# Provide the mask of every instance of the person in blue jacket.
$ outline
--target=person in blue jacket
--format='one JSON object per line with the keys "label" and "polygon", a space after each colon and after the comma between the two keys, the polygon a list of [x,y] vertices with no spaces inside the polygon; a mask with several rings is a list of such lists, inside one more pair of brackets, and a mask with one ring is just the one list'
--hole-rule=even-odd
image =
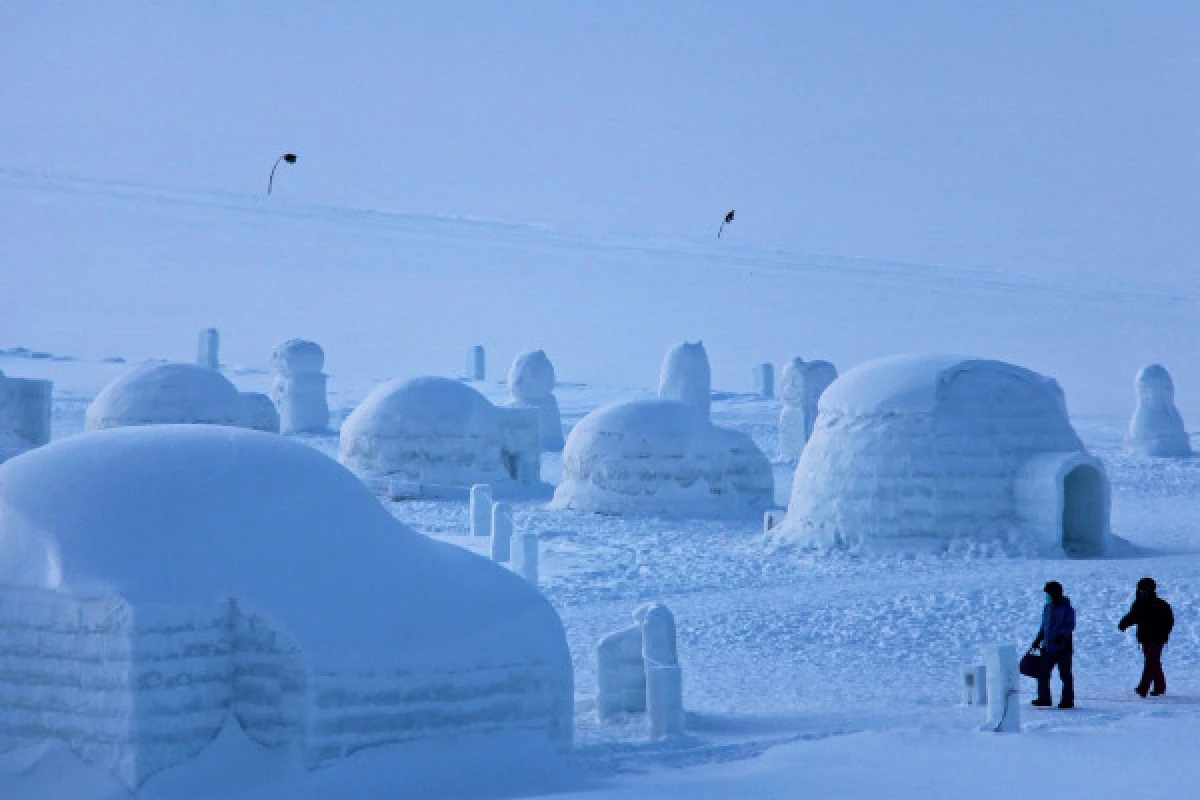
{"label": "person in blue jacket", "polygon": [[1073,650],[1073,635],[1076,621],[1075,612],[1060,583],[1056,581],[1050,581],[1044,585],[1045,599],[1041,627],[1031,649],[1041,649],[1043,660],[1041,673],[1038,677],[1038,694],[1031,704],[1040,707],[1048,707],[1052,705],[1050,681],[1053,670],[1057,666],[1062,686],[1059,708],[1069,709],[1074,707],[1074,685],[1072,668]]}

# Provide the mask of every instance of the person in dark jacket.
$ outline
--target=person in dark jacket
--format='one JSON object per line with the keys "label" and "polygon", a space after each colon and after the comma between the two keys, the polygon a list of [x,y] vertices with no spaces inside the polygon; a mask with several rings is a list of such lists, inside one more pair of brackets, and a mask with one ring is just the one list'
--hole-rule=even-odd
{"label": "person in dark jacket", "polygon": [[1161,660],[1163,651],[1167,643],[1174,624],[1173,610],[1168,602],[1157,596],[1155,580],[1148,577],[1138,581],[1135,599],[1130,610],[1119,622],[1119,630],[1123,632],[1132,626],[1137,626],[1137,640],[1141,646],[1144,658],[1144,667],[1140,683],[1134,691],[1144,699],[1148,694],[1158,697],[1166,692],[1166,681]]}
{"label": "person in dark jacket", "polygon": [[1045,599],[1041,627],[1031,649],[1036,650],[1040,648],[1043,656],[1043,669],[1038,678],[1038,693],[1031,705],[1042,707],[1052,706],[1050,681],[1054,667],[1058,668],[1062,689],[1059,708],[1069,709],[1074,707],[1074,687],[1072,667],[1073,653],[1073,634],[1075,627],[1075,612],[1060,583],[1056,581],[1050,581],[1044,585]]}

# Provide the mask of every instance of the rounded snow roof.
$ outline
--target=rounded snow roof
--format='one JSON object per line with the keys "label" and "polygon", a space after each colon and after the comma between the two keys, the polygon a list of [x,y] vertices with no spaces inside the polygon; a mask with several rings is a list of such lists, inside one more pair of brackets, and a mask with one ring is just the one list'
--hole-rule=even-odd
{"label": "rounded snow roof", "polygon": [[1031,386],[1041,387],[1061,398],[1061,392],[1056,382],[1030,370],[1004,362],[953,355],[931,354],[911,354],[883,358],[864,363],[850,370],[833,382],[820,397],[819,409],[854,415],[924,413],[933,411],[940,401],[942,390],[958,376],[967,372],[997,373],[1027,381]]}
{"label": "rounded snow roof", "polygon": [[93,401],[86,412],[86,425],[89,431],[123,426],[183,423],[203,423],[223,425],[237,425],[240,420],[241,402],[237,388],[217,370],[194,364],[154,364],[143,366],[121,375],[108,384]]}
{"label": "rounded snow roof", "polygon": [[[64,438],[18,457],[0,467],[0,582],[65,590],[77,594],[116,593],[132,603],[210,608],[229,596],[275,620],[317,662],[383,652],[404,663],[468,649],[545,654],[548,640],[557,648],[562,635],[557,615],[541,595],[512,573],[466,551],[419,535],[393,518],[354,475],[317,450],[277,436],[237,428],[173,425],[116,429]],[[552,636],[528,636],[530,623],[552,632]]]}
{"label": "rounded snow roof", "polygon": [[616,402],[595,410],[584,417],[572,430],[568,438],[564,458],[582,449],[610,450],[615,448],[621,451],[636,450],[648,447],[655,449],[683,449],[697,434],[710,427],[708,422],[694,406],[675,400],[648,399]]}
{"label": "rounded snow roof", "polygon": [[495,406],[480,393],[460,381],[439,377],[427,376],[408,380],[396,379],[376,387],[345,421],[341,429],[343,437],[359,435],[375,430],[394,434],[402,432],[418,433],[423,436],[461,436],[464,432],[485,428],[489,431],[499,425]]}

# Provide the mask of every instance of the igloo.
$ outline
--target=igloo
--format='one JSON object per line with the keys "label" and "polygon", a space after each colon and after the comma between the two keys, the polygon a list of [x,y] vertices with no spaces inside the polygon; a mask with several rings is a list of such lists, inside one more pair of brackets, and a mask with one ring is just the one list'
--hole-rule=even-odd
{"label": "igloo", "polygon": [[542,349],[519,354],[514,360],[508,376],[508,386],[514,407],[530,407],[538,413],[540,446],[545,452],[557,452],[563,449],[564,441],[560,411],[554,392],[556,378],[553,365]]}
{"label": "igloo", "polygon": [[806,361],[798,357],[791,360],[783,371],[781,385],[782,406],[779,424],[779,455],[783,461],[794,462],[798,459],[812,433],[815,424],[820,396],[837,377],[836,367],[829,362],[820,360]]}
{"label": "igloo", "polygon": [[1126,444],[1130,450],[1152,457],[1186,457],[1192,454],[1189,438],[1174,400],[1174,386],[1170,375],[1164,367],[1154,364],[1142,368],[1136,377],[1137,405],[1129,428]]}
{"label": "igloo", "polygon": [[280,416],[274,403],[268,395],[254,392],[240,392],[239,396],[241,408],[241,426],[269,433],[280,433]]}
{"label": "igloo", "polygon": [[1109,540],[1109,483],[1102,463],[1087,452],[1069,422],[1061,389],[1053,380],[1009,363],[952,356],[911,355],[887,358],[863,364],[840,377],[821,396],[815,429],[797,465],[788,514],[779,528],[781,539],[808,545],[934,550],[983,542],[1028,546],[1041,552],[1060,547],[1073,556],[1103,555]]}
{"label": "igloo", "polygon": [[182,423],[197,423],[236,426],[242,424],[243,416],[242,398],[234,385],[217,370],[194,364],[148,364],[119,376],[107,385],[88,407],[86,414],[86,430],[91,431],[117,427]]}
{"label": "igloo", "polygon": [[437,377],[423,377],[410,380],[394,380],[375,388],[342,424],[340,435],[340,461],[368,480],[400,478],[435,492],[440,488],[465,489],[475,484],[492,484],[495,489],[516,484],[529,485],[540,484],[540,452],[537,413],[529,409],[498,409],[479,392],[460,381]]}
{"label": "igloo", "polygon": [[669,352],[663,369],[665,394],[689,400],[659,399],[612,403],[588,414],[574,427],[564,447],[562,479],[551,506],[604,514],[658,514],[672,516],[738,516],[759,514],[773,504],[773,476],[770,463],[748,435],[712,425],[708,415],[708,364],[701,345],[684,345]]}
{"label": "igloo", "polygon": [[324,351],[317,343],[301,339],[291,339],[277,346],[271,356],[271,367],[274,374],[271,389],[271,397],[279,411],[281,432],[285,434],[323,432],[329,427],[329,411],[327,400],[327,377],[322,371],[324,364]]}
{"label": "igloo", "polygon": [[[0,466],[0,751],[62,739],[84,761],[107,769],[131,787],[202,752],[225,726],[237,725],[251,741],[295,754],[310,771],[334,765],[353,772],[356,752],[387,745],[392,762],[424,759],[435,742],[461,769],[471,769],[481,756],[494,764],[507,747],[529,759],[531,747],[553,752],[572,743],[573,687],[571,659],[561,622],[547,600],[517,575],[467,551],[419,535],[396,520],[352,474],[315,449],[275,436],[231,427],[166,425],[109,430],[64,438]],[[513,771],[529,768],[517,759]]]}
{"label": "igloo", "polygon": [[49,381],[7,377],[0,371],[0,463],[28,450],[46,444],[51,437],[53,384]]}

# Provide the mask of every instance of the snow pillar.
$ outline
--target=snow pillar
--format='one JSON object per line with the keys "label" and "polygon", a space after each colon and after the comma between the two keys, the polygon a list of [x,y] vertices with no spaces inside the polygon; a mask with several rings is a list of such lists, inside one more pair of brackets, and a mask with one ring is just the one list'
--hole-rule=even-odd
{"label": "snow pillar", "polygon": [[753,392],[761,397],[768,398],[774,397],[774,369],[772,363],[764,363],[756,365],[753,369]]}
{"label": "snow pillar", "polygon": [[640,625],[636,625],[607,635],[600,640],[597,649],[597,713],[602,720],[607,720],[618,714],[644,712],[646,708],[646,674],[642,652],[642,630]]}
{"label": "snow pillar", "polygon": [[1191,455],[1190,441],[1181,416],[1175,405],[1173,379],[1164,367],[1154,364],[1140,370],[1136,379],[1137,403],[1130,425],[1126,442],[1128,449],[1151,457],[1185,457]]}
{"label": "snow pillar", "polygon": [[971,665],[963,668],[963,705],[983,706],[987,704],[986,667],[982,665]]}
{"label": "snow pillar", "polygon": [[199,332],[198,340],[197,361],[199,365],[215,369],[219,369],[219,331],[214,328],[206,328]]}
{"label": "snow pillar", "polygon": [[1017,733],[1021,731],[1020,715],[1019,670],[1016,648],[1011,645],[990,645],[985,650],[986,683],[988,718],[983,730],[994,732],[1010,732]]}
{"label": "snow pillar", "polygon": [[682,692],[682,673],[677,658],[676,631],[674,616],[663,603],[650,603],[639,607],[635,612],[635,619],[640,623],[642,632],[642,653],[646,674],[646,706],[649,716],[651,736],[655,738],[681,734],[684,729],[684,718]]}
{"label": "snow pillar", "polygon": [[508,503],[498,502],[492,505],[491,532],[491,543],[490,554],[493,561],[504,563],[510,561],[511,541],[513,533],[513,521],[511,508]]}
{"label": "snow pillar", "polygon": [[556,382],[554,368],[544,351],[538,350],[519,354],[514,360],[508,376],[508,384],[513,406],[528,406],[536,409],[539,420],[539,435],[540,449],[549,452],[560,452],[564,446],[560,411],[553,392]]}
{"label": "snow pillar", "polygon": [[660,398],[679,401],[692,406],[700,412],[707,421],[710,417],[711,389],[711,375],[708,357],[702,342],[692,343],[685,342],[677,345],[667,352],[663,362],[660,374],[660,384],[658,393]]}
{"label": "snow pillar", "polygon": [[491,535],[492,509],[492,501],[491,486],[484,484],[477,484],[472,486],[470,492],[469,521],[470,536],[487,536]]}
{"label": "snow pillar", "polygon": [[322,431],[328,429],[329,415],[326,393],[327,376],[322,373],[324,358],[323,350],[314,342],[294,338],[276,347],[272,354],[271,365],[275,375],[272,386],[271,396],[279,411],[281,433],[289,433]]}
{"label": "snow pillar", "polygon": [[514,569],[530,584],[537,587],[539,580],[539,538],[536,533],[526,532],[514,535],[515,545],[511,554]]}
{"label": "snow pillar", "polygon": [[817,418],[819,399],[824,390],[837,378],[837,371],[833,364],[825,361],[806,362],[800,358],[794,358],[783,370],[780,385],[780,395],[783,402],[780,418],[780,458],[786,461],[797,461],[811,435]]}
{"label": "snow pillar", "polygon": [[485,350],[483,346],[479,345],[468,347],[466,362],[466,376],[468,380],[477,381],[483,381],[486,377],[486,369]]}

